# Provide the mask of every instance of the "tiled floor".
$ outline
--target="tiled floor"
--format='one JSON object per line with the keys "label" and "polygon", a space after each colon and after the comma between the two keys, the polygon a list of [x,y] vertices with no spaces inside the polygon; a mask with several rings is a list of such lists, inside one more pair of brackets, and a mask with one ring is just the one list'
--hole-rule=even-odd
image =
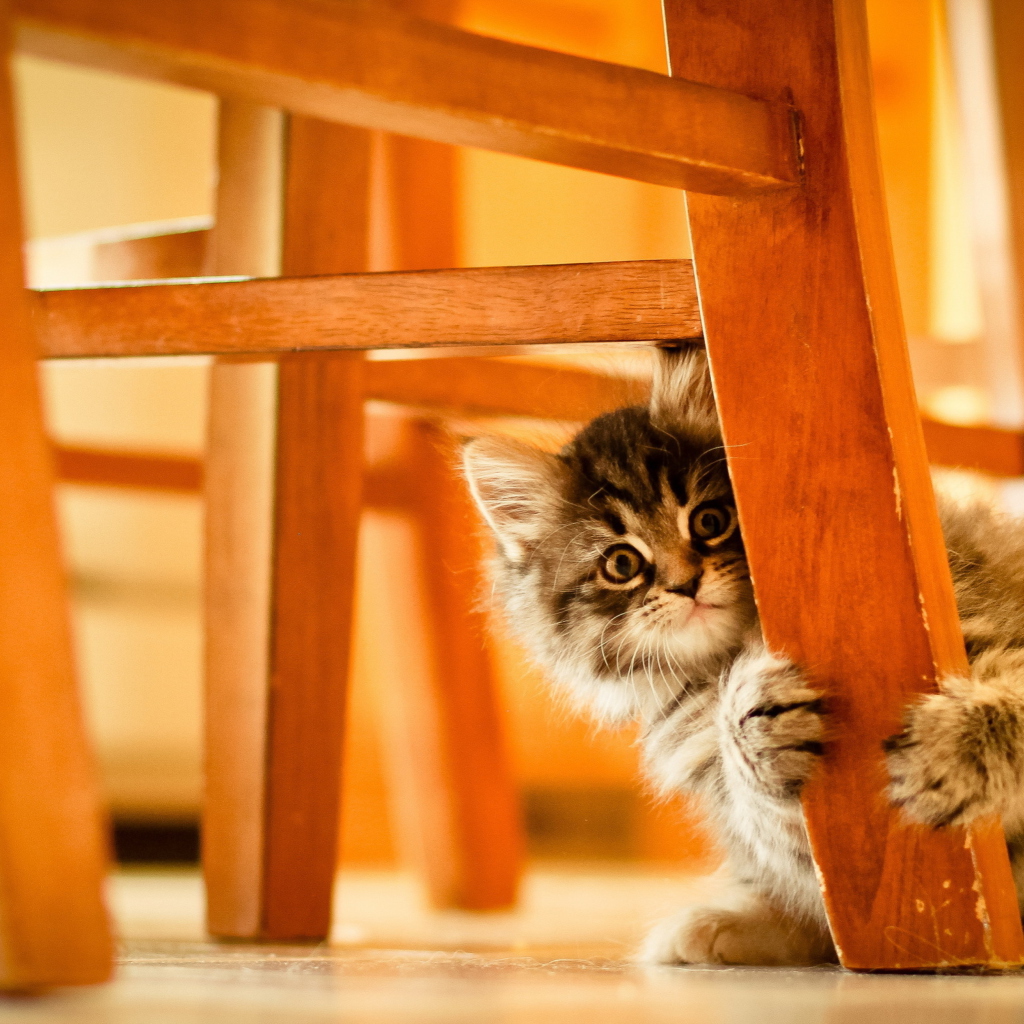
{"label": "tiled floor", "polygon": [[426,910],[414,880],[401,874],[347,873],[339,889],[339,922],[330,946],[257,946],[208,943],[201,934],[202,885],[194,874],[123,874],[112,881],[111,898],[124,940],[117,981],[102,988],[57,993],[37,998],[0,1001],[0,1021],[133,1024],[218,1021],[260,1024],[305,1021],[538,1024],[567,1021],[696,1024],[818,1024],[887,1024],[1007,1024],[1024,1021],[1024,977],[957,977],[857,976],[833,969],[642,969],[629,964],[628,953],[646,922],[705,888],[705,884],[650,872],[535,870],[526,881],[522,908],[514,915],[433,914]]}

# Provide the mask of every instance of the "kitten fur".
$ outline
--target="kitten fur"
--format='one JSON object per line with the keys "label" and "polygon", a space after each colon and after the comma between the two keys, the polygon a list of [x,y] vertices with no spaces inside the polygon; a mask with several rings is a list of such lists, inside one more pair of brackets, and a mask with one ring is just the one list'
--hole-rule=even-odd
{"label": "kitten fur", "polygon": [[[595,419],[556,455],[505,438],[479,437],[464,446],[464,470],[474,498],[497,539],[494,586],[509,623],[551,676],[587,711],[608,724],[640,719],[645,772],[657,792],[699,794],[725,854],[730,886],[714,905],[689,908],[655,927],[644,944],[642,958],[659,963],[807,964],[835,960],[798,799],[828,740],[828,717],[823,693],[804,679],[799,667],[766,649],[760,633],[705,355],[695,348],[658,351],[650,406],[621,409]],[[938,692],[907,708],[904,731],[886,743],[891,799],[912,819],[933,826],[956,826],[990,811],[1002,815],[1019,893],[1024,885],[1024,525],[985,509],[942,501],[940,507],[971,669],[970,679],[944,679]]]}

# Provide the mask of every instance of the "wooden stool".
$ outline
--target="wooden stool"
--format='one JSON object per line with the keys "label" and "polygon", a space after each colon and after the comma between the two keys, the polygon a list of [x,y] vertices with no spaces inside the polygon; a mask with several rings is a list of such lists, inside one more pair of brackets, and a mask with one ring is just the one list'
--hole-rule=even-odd
{"label": "wooden stool", "polygon": [[[293,2],[165,0],[158,9],[120,0],[18,0],[22,44],[35,52],[161,77],[323,118],[526,155],[687,189],[701,311],[696,315],[691,266],[685,262],[243,282],[51,293],[34,300],[43,356],[205,352],[222,355],[462,344],[706,338],[766,640],[802,664],[838,697],[841,737],[805,798],[805,810],[834,936],[844,965],[872,969],[1019,963],[1024,952],[1013,884],[998,822],[981,823],[963,837],[910,829],[881,800],[880,740],[895,730],[907,699],[933,685],[936,674],[967,671],[910,381],[876,166],[863,5],[859,0],[800,0],[784,6],[737,0],[724,8],[666,0],[666,22],[674,83],[660,76],[486,39],[354,2],[314,7]],[[271,522],[288,524],[311,486],[310,466],[345,444],[317,382],[336,376],[330,395],[357,394],[358,359],[326,355],[281,363],[278,438],[325,432],[322,452],[304,452],[279,465]],[[300,822],[312,806],[284,775],[255,778],[252,746],[232,786],[250,796],[234,837],[263,828],[265,860],[228,872],[245,930],[293,917],[286,891],[276,911],[257,871],[296,861],[289,835],[274,833],[295,799]],[[246,675],[261,682],[249,709],[248,737],[294,765],[305,709],[335,708],[338,685],[295,684],[289,713],[260,718],[281,690],[276,665],[301,665],[317,652],[295,642],[299,629],[264,645],[265,628],[251,618],[249,656],[269,665]],[[296,551],[269,577],[269,554],[251,569],[262,608],[273,586],[277,620],[289,621],[288,566],[307,556],[309,538],[284,530],[278,538]],[[344,559],[354,529],[310,522],[306,532],[317,533]],[[351,525],[352,492],[314,497]],[[238,403],[251,411],[267,401],[267,381],[246,379],[253,387]],[[10,437],[42,439],[37,419],[11,426]],[[327,632],[336,609],[318,609],[311,635]],[[264,510],[271,499],[255,470],[247,477]],[[46,474],[30,477],[38,501],[45,501]],[[47,579],[58,579],[51,543]],[[851,602],[864,613],[835,618]]]}

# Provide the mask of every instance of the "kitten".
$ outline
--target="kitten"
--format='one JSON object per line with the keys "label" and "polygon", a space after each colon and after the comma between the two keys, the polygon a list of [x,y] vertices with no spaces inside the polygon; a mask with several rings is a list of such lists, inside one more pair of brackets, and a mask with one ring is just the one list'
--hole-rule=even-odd
{"label": "kitten", "polygon": [[[641,719],[645,772],[658,791],[700,793],[725,854],[732,887],[712,906],[690,908],[657,926],[645,941],[643,958],[660,963],[808,964],[835,960],[799,803],[799,793],[822,753],[828,730],[823,695],[804,680],[798,667],[766,649],[760,632],[704,351],[659,351],[650,406],[621,409],[594,420],[556,455],[508,439],[479,437],[464,447],[464,467],[473,496],[496,537],[495,586],[510,622],[542,665],[585,708],[607,723]],[[892,799],[913,819],[935,826],[958,825],[991,811],[1003,815],[1019,892],[1024,886],[1024,526],[977,508],[941,505],[960,614],[972,667],[971,679],[952,679],[908,710],[905,731],[886,744]]]}

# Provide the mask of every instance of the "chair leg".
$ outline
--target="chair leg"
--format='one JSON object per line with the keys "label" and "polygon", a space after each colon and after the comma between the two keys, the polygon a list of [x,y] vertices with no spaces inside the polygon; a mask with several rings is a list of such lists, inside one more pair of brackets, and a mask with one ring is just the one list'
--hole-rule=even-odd
{"label": "chair leg", "polygon": [[[44,431],[34,343],[24,291],[14,123],[6,59],[0,87],[0,309],[0,488],[0,745],[0,989],[22,989],[103,982],[112,969],[112,941],[102,894],[108,852],[95,776],[75,684],[67,604],[54,512],[52,455]],[[10,24],[7,3],[0,3],[0,48],[9,56]]]}
{"label": "chair leg", "polygon": [[999,823],[985,822],[964,835],[908,827],[885,801],[881,742],[899,729],[905,703],[934,686],[936,675],[966,673],[967,665],[915,407],[877,165],[863,0],[798,0],[785,4],[735,0],[724,14],[717,6],[665,0],[672,74],[770,99],[788,99],[800,113],[799,135],[805,175],[802,186],[747,201],[690,195],[688,205],[702,315],[747,551],[767,642],[799,663],[834,696],[834,737],[818,777],[805,792],[804,811],[834,937],[845,966],[872,969],[926,969],[951,965],[1019,963],[1024,955],[1019,914]]}
{"label": "chair leg", "polygon": [[[211,401],[211,448],[208,461],[208,556],[207,803],[204,824],[204,860],[209,894],[208,927],[214,935],[245,938],[316,939],[328,935],[337,841],[341,749],[349,659],[355,550],[361,495],[362,423],[362,358],[358,353],[291,355],[274,364],[220,364],[215,370]],[[295,117],[288,128],[282,268],[286,273],[340,272],[365,268],[370,133]],[[231,189],[231,174],[222,166],[222,193]],[[234,122],[244,136],[251,118]]]}
{"label": "chair leg", "polygon": [[369,477],[368,498],[373,505],[392,505],[411,515],[416,530],[417,572],[428,629],[429,669],[423,678],[412,672],[388,683],[395,691],[385,705],[390,752],[387,766],[403,849],[424,876],[432,902],[436,907],[481,910],[503,909],[515,903],[525,844],[519,802],[507,757],[494,675],[488,652],[486,616],[480,611],[481,577],[477,519],[457,470],[451,437],[432,422],[406,417],[371,416],[367,421],[374,447],[391,451],[394,461]]}
{"label": "chair leg", "polygon": [[[205,494],[206,567],[205,574],[205,788],[202,836],[208,930],[219,937],[258,937],[262,932],[264,914],[265,767],[267,755],[278,390],[277,363],[217,361],[211,372]],[[215,226],[207,249],[208,273],[274,275],[280,270],[284,119],[281,112],[238,101],[221,101],[217,158],[220,165]]]}

